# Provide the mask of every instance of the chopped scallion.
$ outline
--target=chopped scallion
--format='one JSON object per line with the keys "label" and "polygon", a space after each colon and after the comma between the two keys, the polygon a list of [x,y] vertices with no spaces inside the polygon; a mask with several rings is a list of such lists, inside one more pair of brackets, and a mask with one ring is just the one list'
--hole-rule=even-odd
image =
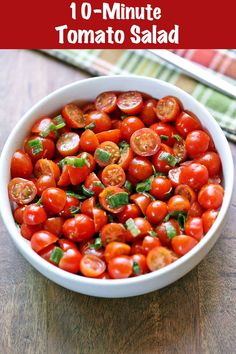
{"label": "chopped scallion", "polygon": [[75,193],[72,191],[66,191],[67,196],[71,197],[81,200],[83,200],[87,198],[83,195],[80,195],[76,193]]}
{"label": "chopped scallion", "polygon": [[160,135],[160,139],[163,141],[167,141],[168,140],[168,136],[166,135]]}
{"label": "chopped scallion", "polygon": [[87,130],[87,129],[91,130],[95,128],[96,128],[96,126],[95,122],[92,122],[86,126],[85,127],[84,129]]}
{"label": "chopped scallion", "polygon": [[165,222],[165,225],[167,236],[170,240],[171,239],[177,235],[177,231],[175,227],[173,226],[171,222],[167,222],[166,224]]}
{"label": "chopped scallion", "polygon": [[169,219],[173,217],[174,218],[176,218],[179,225],[181,229],[181,230],[185,230],[184,229],[187,218],[187,213],[183,211],[174,211],[169,213],[168,213],[164,220],[165,221],[169,221]]}
{"label": "chopped scallion", "polygon": [[133,264],[133,273],[136,274],[140,274],[141,272],[141,271],[140,267],[138,263],[134,261]]}
{"label": "chopped scallion", "polygon": [[77,214],[78,212],[79,214],[80,208],[79,206],[71,206],[70,209],[70,213],[73,215]]}
{"label": "chopped scallion", "polygon": [[159,158],[167,162],[169,166],[173,166],[172,167],[176,165],[179,161],[178,159],[169,153],[167,152],[162,152],[159,156]]}
{"label": "chopped scallion", "polygon": [[173,134],[172,137],[176,139],[178,141],[183,141],[183,139],[180,135],[176,134]]}
{"label": "chopped scallion", "polygon": [[130,181],[126,180],[124,184],[124,188],[130,192],[132,192],[133,188],[132,183]]}
{"label": "chopped scallion", "polygon": [[50,133],[51,132],[56,130],[56,126],[52,123],[50,123],[48,127],[43,131],[40,132],[40,136],[45,137],[43,138],[47,137]]}
{"label": "chopped scallion", "polygon": [[157,233],[155,231],[151,230],[152,231],[148,231],[148,234],[153,237],[157,237]]}
{"label": "chopped scallion", "polygon": [[129,203],[128,193],[124,192],[119,192],[121,193],[117,193],[110,196],[108,196],[108,201],[111,208],[116,208],[121,206],[126,205]]}
{"label": "chopped scallion", "polygon": [[89,245],[89,248],[92,249],[98,250],[98,249],[102,248],[102,241],[100,237],[99,237],[95,239],[94,243]]}
{"label": "chopped scallion", "polygon": [[133,237],[137,237],[141,232],[137,226],[136,225],[133,219],[131,218],[129,218],[126,222],[126,226],[128,230],[129,230]]}
{"label": "chopped scallion", "polygon": [[62,116],[63,115],[59,115],[57,116],[52,120],[54,120],[56,124],[56,128],[57,130],[62,128],[66,126],[66,124]]}
{"label": "chopped scallion", "polygon": [[136,190],[139,194],[140,193],[147,191],[150,191],[151,189],[151,184],[154,178],[154,176],[152,176],[150,177],[146,180],[137,184],[136,186]]}
{"label": "chopped scallion", "polygon": [[33,155],[37,155],[41,152],[43,151],[43,145],[42,141],[38,139],[36,139],[28,141],[28,144],[31,149],[32,149],[32,153]]}
{"label": "chopped scallion", "polygon": [[100,188],[105,188],[104,184],[100,181],[94,181],[93,185],[94,183],[94,186],[102,187]]}
{"label": "chopped scallion", "polygon": [[57,247],[54,247],[53,251],[52,252],[50,257],[50,261],[51,261],[56,264],[59,264],[60,261],[63,256],[64,253],[61,248]]}
{"label": "chopped scallion", "polygon": [[85,196],[90,197],[94,195],[94,192],[90,190],[83,185],[81,187],[82,192]]}
{"label": "chopped scallion", "polygon": [[103,149],[99,148],[97,148],[95,152],[95,157],[101,161],[105,163],[109,162],[111,158],[111,154],[107,151]]}
{"label": "chopped scallion", "polygon": [[69,157],[67,157],[62,160],[61,160],[59,164],[62,169],[65,165],[69,165],[75,167],[80,168],[84,166],[85,166],[86,162],[86,159],[81,157],[82,158],[73,157],[75,158]]}

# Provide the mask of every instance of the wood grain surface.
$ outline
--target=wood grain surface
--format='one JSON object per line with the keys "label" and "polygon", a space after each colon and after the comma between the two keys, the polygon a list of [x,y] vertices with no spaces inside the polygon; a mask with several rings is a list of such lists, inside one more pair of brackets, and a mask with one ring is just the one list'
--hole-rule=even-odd
{"label": "wood grain surface", "polygon": [[[236,193],[234,193],[227,224],[218,242],[209,254],[196,268],[183,278],[166,288],[143,296],[126,299],[100,299],[77,294],[56,285],[42,276],[28,264],[15,248],[1,221],[0,226],[0,354],[118,354],[122,353],[131,354],[177,353],[196,354],[206,353],[219,354],[236,354]],[[34,51],[0,51],[0,146],[1,150],[8,135],[22,114],[36,102],[44,96],[63,85],[88,76],[88,75],[62,63],[36,52]],[[236,146],[231,144],[234,160],[236,160]]]}

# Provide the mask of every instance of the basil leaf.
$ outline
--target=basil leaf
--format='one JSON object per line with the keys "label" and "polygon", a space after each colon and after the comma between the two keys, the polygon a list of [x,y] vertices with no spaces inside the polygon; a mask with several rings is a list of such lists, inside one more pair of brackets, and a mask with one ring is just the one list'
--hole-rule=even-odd
{"label": "basil leaf", "polygon": [[170,240],[171,239],[177,235],[177,232],[175,228],[171,223],[172,222],[166,222],[165,225],[167,236]]}
{"label": "basil leaf", "polygon": [[150,191],[151,189],[151,184],[154,178],[154,176],[149,177],[147,180],[146,180],[137,184],[136,186],[136,190],[138,193],[147,192],[145,191]]}
{"label": "basil leaf", "polygon": [[178,159],[169,153],[167,152],[162,152],[159,156],[159,158],[167,162],[169,166],[173,166],[172,167],[176,165],[179,161]]}

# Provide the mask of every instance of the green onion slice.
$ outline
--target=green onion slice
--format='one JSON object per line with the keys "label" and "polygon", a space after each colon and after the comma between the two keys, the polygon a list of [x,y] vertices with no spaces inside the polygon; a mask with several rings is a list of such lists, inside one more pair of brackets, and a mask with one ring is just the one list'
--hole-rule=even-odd
{"label": "green onion slice", "polygon": [[152,231],[148,231],[148,234],[152,237],[157,237],[157,233],[155,231],[151,230]]}
{"label": "green onion slice", "polygon": [[96,238],[93,244],[89,244],[89,248],[92,249],[98,250],[98,249],[102,248],[102,241],[100,237],[99,237],[97,238]]}
{"label": "green onion slice", "polygon": [[183,141],[183,138],[179,135],[177,134],[173,134],[172,137],[176,139],[176,140],[180,142],[181,141]]}
{"label": "green onion slice", "polygon": [[136,187],[136,191],[139,193],[146,192],[151,190],[151,184],[154,178],[154,176],[149,177],[147,180],[146,180],[137,184]]}
{"label": "green onion slice", "polygon": [[102,187],[100,188],[105,188],[104,184],[100,181],[94,181],[93,185],[94,183],[94,186]]}
{"label": "green onion slice", "polygon": [[78,212],[79,214],[80,208],[79,206],[71,206],[70,209],[70,213],[73,215],[77,214]]}
{"label": "green onion slice", "polygon": [[167,162],[169,166],[173,166],[172,167],[176,165],[179,161],[178,159],[169,153],[167,152],[162,152],[159,156],[159,158]]}
{"label": "green onion slice", "polygon": [[42,141],[38,139],[36,139],[28,141],[28,144],[31,149],[32,149],[32,153],[33,155],[37,155],[41,152],[43,151],[43,145]]}
{"label": "green onion slice", "polygon": [[168,140],[168,136],[166,135],[160,135],[160,139],[163,141],[167,141]]}
{"label": "green onion slice", "polygon": [[125,141],[121,141],[119,144],[120,150],[122,151],[126,151],[128,147],[129,149],[130,145]]}
{"label": "green onion slice", "polygon": [[103,149],[99,148],[97,148],[95,152],[95,157],[101,161],[105,163],[109,162],[111,158],[111,154],[107,151]]}
{"label": "green onion slice", "polygon": [[136,225],[133,219],[131,218],[130,218],[125,222],[127,223],[125,223],[128,230],[129,230],[133,237],[137,237],[141,232],[137,226]]}
{"label": "green onion slice", "polygon": [[86,126],[85,127],[84,129],[87,130],[88,129],[92,130],[92,129],[96,128],[96,126],[95,122],[92,122]]}
{"label": "green onion slice", "polygon": [[66,124],[62,116],[63,115],[59,115],[53,119],[55,121],[56,125],[56,130],[58,130],[66,126]]}
{"label": "green onion slice", "polygon": [[133,188],[132,183],[130,181],[126,180],[124,184],[124,188],[130,192],[132,192]]}
{"label": "green onion slice", "polygon": [[56,130],[56,126],[52,123],[50,123],[48,127],[43,131],[40,132],[40,136],[45,137],[43,138],[47,137],[50,133],[51,132]]}
{"label": "green onion slice", "polygon": [[56,264],[59,264],[60,261],[63,256],[64,253],[61,248],[57,247],[54,247],[54,248],[51,254],[50,259],[50,260]]}
{"label": "green onion slice", "polygon": [[83,195],[78,194],[73,192],[74,191],[66,191],[67,196],[72,197],[73,197],[79,200],[83,200],[87,198]]}
{"label": "green onion slice", "polygon": [[94,195],[94,192],[90,190],[83,185],[81,187],[82,191],[85,196],[90,197]]}
{"label": "green onion slice", "polygon": [[61,160],[59,164],[62,169],[65,165],[69,165],[77,168],[80,168],[86,165],[86,158],[82,157],[79,158],[75,157],[74,158],[70,157],[66,157],[62,160]]}
{"label": "green onion slice", "polygon": [[176,228],[170,223],[172,222],[166,222],[165,225],[167,236],[170,240],[171,239],[177,235],[177,233]]}
{"label": "green onion slice", "polygon": [[121,192],[108,196],[108,201],[111,208],[116,208],[125,205],[129,203],[128,193],[126,192]]}
{"label": "green onion slice", "polygon": [[133,273],[136,274],[140,274],[141,272],[141,271],[140,267],[138,263],[134,261],[133,264]]}
{"label": "green onion slice", "polygon": [[164,220],[164,222],[169,221],[169,219],[173,217],[174,218],[176,218],[179,225],[182,231],[183,229],[184,231],[186,221],[187,219],[187,212],[181,211],[174,211],[169,213],[168,213]]}

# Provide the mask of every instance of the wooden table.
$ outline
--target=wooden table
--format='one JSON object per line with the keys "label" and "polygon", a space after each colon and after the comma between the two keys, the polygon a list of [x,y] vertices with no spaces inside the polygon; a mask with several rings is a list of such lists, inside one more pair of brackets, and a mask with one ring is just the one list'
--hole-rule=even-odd
{"label": "wooden table", "polygon": [[[42,276],[19,254],[1,222],[0,245],[0,354],[72,354],[76,353],[87,354],[102,354],[139,353],[149,354],[181,353],[192,354],[211,353],[230,354],[236,352],[236,195],[235,192],[227,224],[221,237],[213,249],[200,265],[183,278],[165,289],[143,296],[126,299],[100,299],[77,294],[56,285]],[[21,51],[0,51],[0,118],[0,143],[1,149],[8,135],[21,115],[37,101],[52,91],[64,85],[89,76],[82,72],[39,53],[21,50]],[[233,155],[236,160],[236,146],[231,144]]]}

